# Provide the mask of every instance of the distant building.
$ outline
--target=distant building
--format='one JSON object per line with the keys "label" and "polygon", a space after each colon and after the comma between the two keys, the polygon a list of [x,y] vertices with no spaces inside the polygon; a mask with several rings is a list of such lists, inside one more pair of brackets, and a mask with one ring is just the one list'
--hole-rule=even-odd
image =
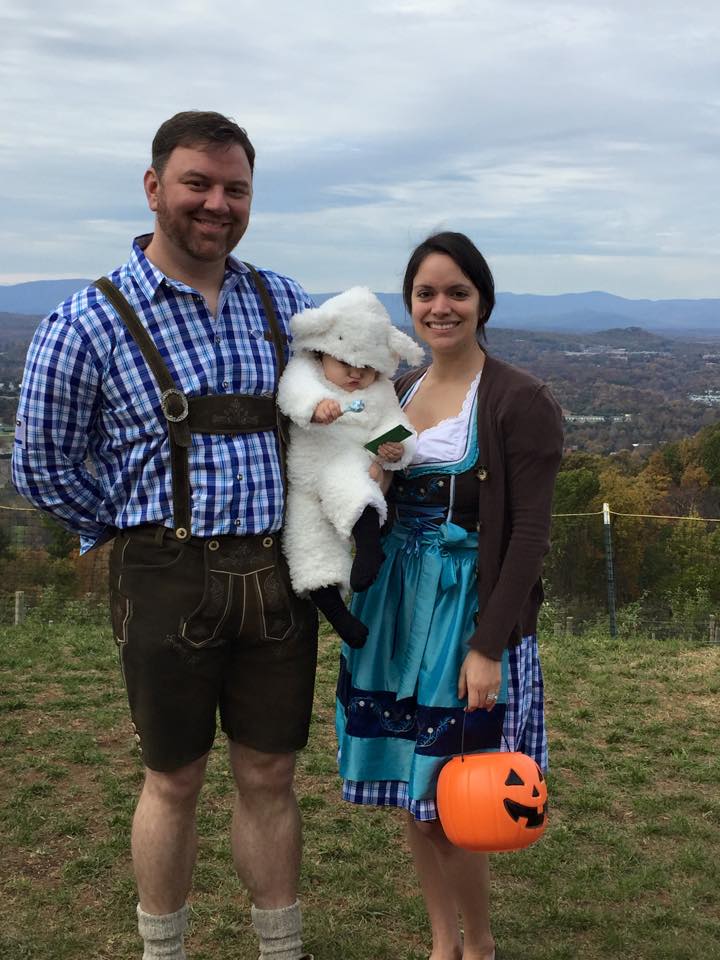
{"label": "distant building", "polygon": [[572,423],[582,423],[586,424],[607,423],[629,422],[632,421],[632,414],[626,413],[619,415],[590,415],[564,414],[564,421]]}
{"label": "distant building", "polygon": [[714,391],[708,390],[701,394],[691,394],[687,396],[691,402],[700,403],[709,406],[720,406],[720,391]]}

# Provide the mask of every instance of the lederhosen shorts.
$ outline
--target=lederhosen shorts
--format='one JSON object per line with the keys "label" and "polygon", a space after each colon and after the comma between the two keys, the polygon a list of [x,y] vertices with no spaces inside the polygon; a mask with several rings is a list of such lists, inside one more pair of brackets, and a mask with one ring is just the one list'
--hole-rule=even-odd
{"label": "lederhosen shorts", "polygon": [[110,597],[112,621],[129,702],[134,734],[147,767],[160,771],[172,771],[208,753],[214,741],[218,706],[222,730],[230,740],[267,753],[296,751],[306,745],[312,708],[317,651],[317,616],[313,603],[298,598],[292,591],[277,535],[192,537],[180,542],[169,528],[147,525],[118,532],[110,559]]}
{"label": "lederhosen shorts", "polygon": [[[312,708],[317,651],[317,614],[313,604],[294,595],[277,534],[205,537],[190,535],[191,495],[188,453],[192,433],[233,434],[263,429],[276,429],[283,476],[286,432],[272,396],[222,395],[187,397],[175,384],[159,352],[129,303],[106,277],[95,282],[114,307],[142,353],[161,392],[161,404],[168,430],[173,496],[173,527],[150,524],[118,531],[110,559],[110,600],[112,621],[129,702],[134,733],[146,766],[157,771],[173,771],[208,753],[214,740],[218,707],[222,729],[231,740],[266,753],[293,752],[306,745]],[[256,270],[248,265],[263,304],[274,346],[279,377],[284,361],[281,332],[269,294]]]}

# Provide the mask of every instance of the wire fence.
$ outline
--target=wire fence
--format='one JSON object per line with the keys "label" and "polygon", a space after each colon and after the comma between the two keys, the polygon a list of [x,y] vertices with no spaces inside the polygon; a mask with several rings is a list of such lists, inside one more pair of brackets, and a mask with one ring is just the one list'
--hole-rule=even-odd
{"label": "wire fence", "polygon": [[[674,517],[613,512],[607,504],[602,512],[559,514],[553,517],[552,547],[545,564],[544,575],[547,601],[542,614],[544,629],[556,634],[581,632],[591,626],[606,627],[613,634],[643,630],[658,637],[679,636],[701,642],[720,643],[720,519],[695,516]],[[72,601],[105,606],[107,598],[109,544],[80,556],[78,541],[43,513],[31,507],[0,505],[0,625],[18,622],[50,593],[60,616],[62,604]]]}
{"label": "wire fence", "polygon": [[605,621],[612,636],[621,631],[642,631],[661,636],[677,635],[707,642],[720,642],[720,519],[696,515],[678,516],[615,512],[605,503],[603,510],[591,513],[559,514],[553,517],[552,548],[545,565],[546,587],[555,629],[561,621],[574,630],[581,629],[587,624]]}
{"label": "wire fence", "polygon": [[60,615],[62,605],[72,600],[99,605],[106,604],[107,594],[109,545],[80,556],[78,539],[65,531],[47,515],[32,507],[0,505],[0,624],[17,623],[50,592],[57,597]]}

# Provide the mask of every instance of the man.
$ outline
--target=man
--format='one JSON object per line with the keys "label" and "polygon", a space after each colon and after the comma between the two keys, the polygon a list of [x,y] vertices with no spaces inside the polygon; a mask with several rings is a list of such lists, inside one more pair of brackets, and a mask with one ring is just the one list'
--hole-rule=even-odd
{"label": "man", "polygon": [[284,509],[282,430],[273,398],[286,353],[289,316],[313,304],[297,283],[268,271],[258,272],[229,256],[248,226],[255,152],[244,130],[220,114],[190,110],[173,117],[158,128],[144,182],[148,205],[155,215],[154,234],[137,238],[127,264],[71,298],[40,324],[29,351],[18,415],[12,477],[19,492],[81,536],[83,551],[114,536],[110,567],[112,620],[135,734],[145,765],[145,779],[132,826],[132,858],[139,891],[138,921],[147,960],[185,957],[183,938],[196,846],[195,812],[219,710],[236,787],[231,849],[238,874],[250,892],[262,960],[296,960],[303,957],[298,887],[301,835],[293,784],[295,752],[307,743],[317,649],[317,623],[311,605],[292,594],[277,542]]}

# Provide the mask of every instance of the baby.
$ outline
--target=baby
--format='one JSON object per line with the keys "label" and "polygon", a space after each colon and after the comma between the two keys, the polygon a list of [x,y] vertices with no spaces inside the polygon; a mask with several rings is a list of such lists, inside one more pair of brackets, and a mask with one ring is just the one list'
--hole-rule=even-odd
{"label": "baby", "polygon": [[[309,595],[340,636],[349,646],[363,646],[368,630],[345,606],[342,595],[349,585],[355,591],[365,590],[374,581],[384,558],[380,544],[380,530],[388,511],[380,485],[381,469],[401,469],[411,461],[416,437],[399,405],[390,379],[402,358],[415,365],[422,359],[422,349],[409,337],[393,327],[385,309],[370,289],[355,287],[291,318],[293,354],[279,383],[278,405],[291,422],[288,455],[288,495],[283,544],[295,592]],[[350,536],[355,540],[355,559],[351,556]]]}

